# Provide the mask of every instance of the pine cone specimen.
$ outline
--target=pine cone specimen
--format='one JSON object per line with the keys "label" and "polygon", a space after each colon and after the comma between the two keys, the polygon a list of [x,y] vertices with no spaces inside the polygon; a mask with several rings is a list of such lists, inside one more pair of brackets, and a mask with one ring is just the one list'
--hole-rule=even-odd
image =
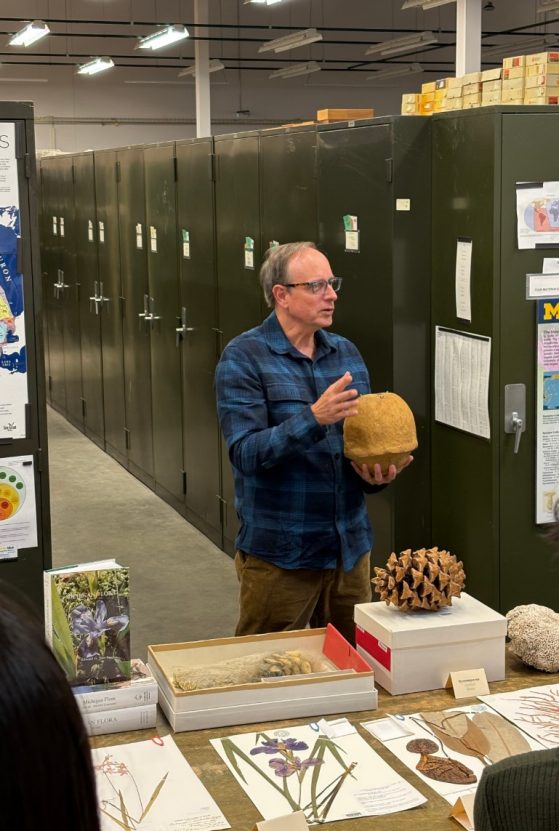
{"label": "pine cone specimen", "polygon": [[386,565],[386,569],[375,567],[375,576],[371,581],[376,591],[388,606],[392,604],[403,610],[415,610],[422,609],[435,611],[443,606],[452,605],[452,597],[459,597],[465,583],[465,575],[462,562],[456,560],[456,556],[435,547],[430,549],[423,548],[416,551],[407,549],[398,556],[392,552]]}

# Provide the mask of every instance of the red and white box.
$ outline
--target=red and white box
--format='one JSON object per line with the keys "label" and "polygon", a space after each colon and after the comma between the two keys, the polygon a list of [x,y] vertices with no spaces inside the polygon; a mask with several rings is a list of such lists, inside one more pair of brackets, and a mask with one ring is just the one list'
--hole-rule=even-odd
{"label": "red and white box", "polygon": [[428,611],[404,612],[393,606],[387,606],[384,601],[355,605],[356,649],[374,669],[377,683],[393,695],[443,688],[451,672],[467,669],[484,668],[488,681],[502,680],[505,676],[505,640],[507,628],[506,620],[503,616],[464,592],[460,598],[453,598],[452,605],[433,612]]}

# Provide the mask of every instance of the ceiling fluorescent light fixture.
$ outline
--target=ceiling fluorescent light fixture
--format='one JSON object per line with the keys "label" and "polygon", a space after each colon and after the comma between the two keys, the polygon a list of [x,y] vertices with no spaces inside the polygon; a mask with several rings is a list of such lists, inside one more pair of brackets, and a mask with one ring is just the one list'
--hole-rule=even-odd
{"label": "ceiling fluorescent light fixture", "polygon": [[323,36],[313,27],[308,29],[299,31],[267,42],[258,48],[258,52],[261,53],[271,51],[278,53],[308,45],[322,40]]}
{"label": "ceiling fluorescent light fixture", "polygon": [[269,76],[270,79],[281,78],[289,78],[301,76],[313,73],[322,70],[320,65],[316,60],[303,63],[295,64],[289,67],[288,67],[273,71]]}
{"label": "ceiling fluorescent light fixture", "polygon": [[371,46],[366,50],[365,55],[371,55],[376,54],[381,56],[388,56],[405,52],[419,51],[427,46],[438,42],[438,38],[430,31],[424,31],[426,32],[416,33],[380,43]]}
{"label": "ceiling fluorescent light fixture", "polygon": [[144,37],[140,38],[136,48],[156,50],[189,37],[189,33],[185,26],[181,24],[170,25],[163,29]]}
{"label": "ceiling fluorescent light fixture", "polygon": [[50,30],[48,26],[44,21],[36,20],[29,23],[16,33],[12,37],[9,41],[9,46],[21,46],[28,47],[40,39],[49,34]]}
{"label": "ceiling fluorescent light fixture", "polygon": [[530,50],[537,47],[555,44],[559,42],[559,35],[547,35],[533,38],[527,38],[520,40],[487,48],[483,48],[481,54],[482,60],[493,57],[510,56],[521,54],[525,51]]}
{"label": "ceiling fluorescent light fixture", "polygon": [[[221,61],[217,59],[209,60],[208,66],[208,70],[210,74],[211,73],[225,69],[225,65]],[[177,77],[194,76],[196,75],[196,65],[192,65],[187,67],[179,72]]]}
{"label": "ceiling fluorescent light fixture", "polygon": [[548,11],[559,11],[559,0],[539,0],[539,1],[536,7],[536,13],[540,14],[544,13]]}
{"label": "ceiling fluorescent light fixture", "polygon": [[253,4],[268,5],[268,6],[277,4],[283,1],[281,0],[244,0],[244,4],[247,5]]}
{"label": "ceiling fluorescent light fixture", "polygon": [[424,10],[434,8],[452,3],[456,3],[456,0],[405,0],[401,10],[420,7]]}
{"label": "ceiling fluorescent light fixture", "polygon": [[102,57],[97,57],[86,63],[78,66],[75,74],[94,75],[111,68],[114,67],[114,61],[109,57],[104,56]]}
{"label": "ceiling fluorescent light fixture", "polygon": [[367,81],[373,81],[386,79],[423,72],[423,67],[418,63],[414,63],[404,67],[396,67],[392,69],[380,70],[371,75],[366,78]]}

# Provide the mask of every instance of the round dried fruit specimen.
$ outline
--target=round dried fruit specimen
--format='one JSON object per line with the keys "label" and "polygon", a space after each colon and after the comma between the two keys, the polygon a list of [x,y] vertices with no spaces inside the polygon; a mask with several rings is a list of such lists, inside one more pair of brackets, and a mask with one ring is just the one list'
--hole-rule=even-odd
{"label": "round dried fruit specimen", "polygon": [[416,551],[408,549],[397,556],[394,552],[390,556],[385,568],[374,567],[376,576],[371,581],[376,591],[388,606],[392,604],[403,610],[417,610],[421,609],[435,611],[441,607],[452,605],[452,597],[459,597],[465,584],[465,575],[462,561],[457,561],[456,556],[435,547],[430,549],[423,548]]}
{"label": "round dried fruit specimen", "polygon": [[413,413],[405,401],[395,393],[384,393],[363,395],[357,400],[358,414],[344,419],[344,455],[359,464],[367,464],[372,471],[374,465],[380,463],[383,473],[387,473],[390,464],[394,464],[398,470],[404,465],[410,453],[418,444],[415,423]]}

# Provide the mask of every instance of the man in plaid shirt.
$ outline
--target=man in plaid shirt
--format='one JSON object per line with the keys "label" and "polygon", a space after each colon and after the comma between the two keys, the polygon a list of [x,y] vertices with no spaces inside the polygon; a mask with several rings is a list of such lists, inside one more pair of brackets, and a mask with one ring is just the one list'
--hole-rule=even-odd
{"label": "man in plaid shirt", "polygon": [[393,465],[384,477],[378,464],[372,477],[367,467],[351,463],[343,456],[343,419],[357,413],[356,397],[370,392],[369,375],[357,348],[345,338],[323,330],[331,325],[341,278],[334,277],[327,258],[310,242],[285,244],[269,250],[259,274],[266,301],[274,310],[261,325],[233,339],[225,348],[216,371],[216,389],[219,420],[228,448],[235,482],[236,508],[240,521],[235,562],[240,584],[240,614],[236,635],[325,626],[330,621],[350,642],[354,641],[353,605],[371,600],[370,571],[371,530],[363,493],[380,490],[398,474]]}

